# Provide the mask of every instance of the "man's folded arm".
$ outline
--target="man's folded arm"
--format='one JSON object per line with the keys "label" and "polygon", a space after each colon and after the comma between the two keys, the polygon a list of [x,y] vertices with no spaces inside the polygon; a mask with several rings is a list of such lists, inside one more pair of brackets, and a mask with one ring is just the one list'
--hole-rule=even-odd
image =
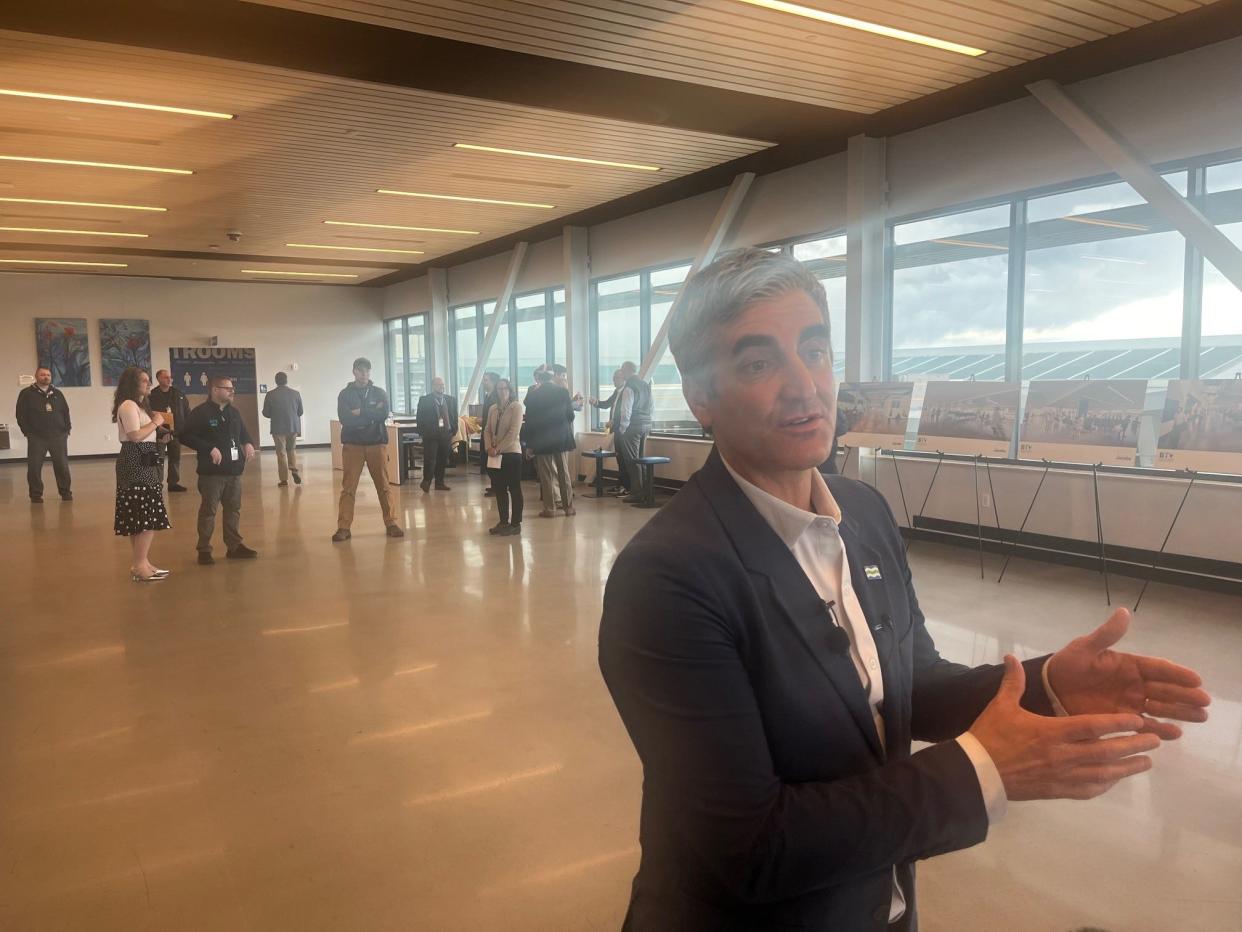
{"label": "man's folded arm", "polygon": [[824,782],[785,783],[774,770],[760,713],[742,657],[745,647],[736,593],[712,592],[697,573],[669,547],[631,546],[615,565],[607,588],[600,638],[600,668],[644,765],[644,792],[675,839],[678,857],[701,878],[742,902],[778,901],[881,872],[896,864],[970,846],[986,838],[988,818],[974,766],[960,744],[949,742],[855,776]]}

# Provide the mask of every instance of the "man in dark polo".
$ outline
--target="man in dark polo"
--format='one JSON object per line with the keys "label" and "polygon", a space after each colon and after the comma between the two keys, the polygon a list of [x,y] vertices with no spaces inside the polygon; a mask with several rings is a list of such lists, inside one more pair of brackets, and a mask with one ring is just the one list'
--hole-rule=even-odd
{"label": "man in dark polo", "polygon": [[168,491],[178,493],[188,491],[180,482],[181,443],[176,439],[176,432],[189,416],[189,406],[185,395],[173,385],[170,372],[164,368],[156,373],[157,387],[152,389],[149,395],[150,409],[165,414],[166,422],[173,433],[166,447]]}

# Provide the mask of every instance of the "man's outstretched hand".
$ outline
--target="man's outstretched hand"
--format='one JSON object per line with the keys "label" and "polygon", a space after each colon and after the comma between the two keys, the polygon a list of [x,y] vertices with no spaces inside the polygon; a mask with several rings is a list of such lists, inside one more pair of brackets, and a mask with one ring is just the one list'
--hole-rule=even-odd
{"label": "man's outstretched hand", "polygon": [[1182,729],[1172,722],[1159,719],[1200,723],[1206,721],[1210,696],[1202,689],[1200,676],[1192,670],[1164,659],[1119,652],[1111,649],[1128,631],[1132,616],[1126,608],[1119,608],[1096,631],[1072,641],[1049,659],[1047,668],[1048,682],[1060,703],[1070,715],[1136,713],[1144,717],[1145,731],[1166,740],[1181,737]]}

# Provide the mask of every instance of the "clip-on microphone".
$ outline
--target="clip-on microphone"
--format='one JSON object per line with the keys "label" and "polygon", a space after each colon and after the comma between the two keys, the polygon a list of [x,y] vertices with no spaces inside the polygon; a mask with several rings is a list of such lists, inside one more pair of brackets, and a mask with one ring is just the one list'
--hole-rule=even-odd
{"label": "clip-on microphone", "polygon": [[835,601],[831,600],[824,602],[825,611],[832,626],[828,631],[827,640],[827,646],[832,652],[843,655],[848,653],[850,646],[850,640],[848,635],[840,625],[834,612]]}

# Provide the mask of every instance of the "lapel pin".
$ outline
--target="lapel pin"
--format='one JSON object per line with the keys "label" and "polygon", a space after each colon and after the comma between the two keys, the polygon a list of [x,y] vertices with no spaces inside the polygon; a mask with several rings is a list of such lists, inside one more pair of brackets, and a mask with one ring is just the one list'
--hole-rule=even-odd
{"label": "lapel pin", "polygon": [[864,567],[865,576],[869,580],[880,580],[882,577],[878,566],[874,565],[869,565]]}

